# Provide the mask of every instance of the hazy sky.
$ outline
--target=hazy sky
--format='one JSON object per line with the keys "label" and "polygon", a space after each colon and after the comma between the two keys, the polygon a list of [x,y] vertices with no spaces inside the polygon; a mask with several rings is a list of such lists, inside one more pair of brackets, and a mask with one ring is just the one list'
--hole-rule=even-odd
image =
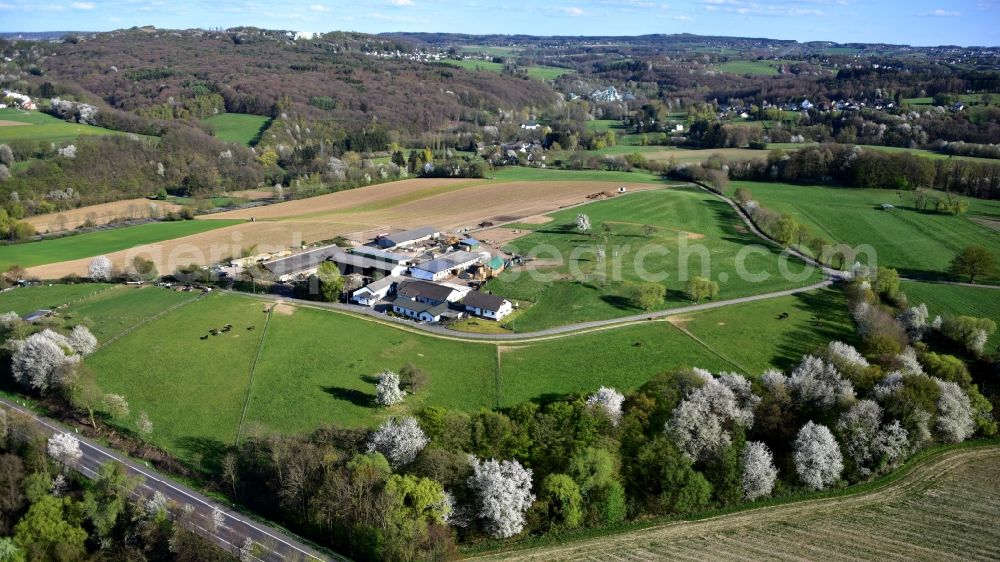
{"label": "hazy sky", "polygon": [[902,43],[917,45],[1000,45],[1000,0],[665,0],[556,0],[528,1],[474,0],[467,2],[432,0],[308,0],[297,1],[223,0],[212,2],[189,0],[0,0],[0,31],[105,30],[142,25],[170,28],[234,27],[243,25],[302,31],[352,30],[373,33],[391,31],[440,31],[470,33],[522,33],[538,35],[632,35],[652,33],[689,33],[788,39]]}

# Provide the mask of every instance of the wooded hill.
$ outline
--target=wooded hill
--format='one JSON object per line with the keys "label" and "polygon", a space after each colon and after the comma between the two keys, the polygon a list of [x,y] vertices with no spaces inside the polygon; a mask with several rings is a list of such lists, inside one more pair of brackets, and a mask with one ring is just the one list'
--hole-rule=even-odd
{"label": "wooded hill", "polygon": [[[182,106],[191,98],[217,98],[228,112],[275,116],[289,106],[318,119],[333,119],[348,127],[362,128],[374,124],[405,133],[431,132],[456,121],[476,121],[478,111],[490,114],[531,106],[544,106],[554,102],[554,93],[542,83],[508,76],[440,67],[399,58],[383,59],[369,54],[375,52],[411,52],[411,47],[399,40],[355,33],[331,33],[312,40],[293,40],[286,32],[243,28],[223,31],[132,29],[80,37],[54,46],[52,53],[39,62],[42,76],[28,78],[31,83],[51,82],[55,87],[75,85],[113,107],[167,119],[170,106]],[[216,109],[199,103],[195,113]]]}

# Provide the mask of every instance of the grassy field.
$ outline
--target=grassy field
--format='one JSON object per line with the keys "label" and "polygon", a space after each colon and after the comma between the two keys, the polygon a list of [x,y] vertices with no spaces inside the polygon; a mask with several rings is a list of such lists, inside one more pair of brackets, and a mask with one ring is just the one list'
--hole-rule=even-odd
{"label": "grassy field", "polygon": [[635,389],[657,374],[683,367],[699,366],[713,370],[732,369],[730,365],[694,343],[691,339],[664,321],[655,321],[622,328],[548,340],[533,343],[500,347],[502,405],[510,406],[530,400],[543,401],[560,398],[566,394],[591,392],[602,386],[612,386],[623,391]]}
{"label": "grassy field", "polygon": [[[458,409],[473,410],[495,406],[496,351],[493,345],[458,342],[404,331],[381,324],[323,310],[296,308],[273,313],[254,379],[253,394],[248,414],[248,422],[258,422],[270,428],[287,432],[304,432],[329,423],[351,426],[372,426],[386,416],[414,411],[426,405],[437,405]],[[407,363],[412,363],[429,374],[427,388],[406,400],[405,404],[390,409],[374,408],[374,377],[384,370],[397,371]]]}
{"label": "grassy field", "polygon": [[0,246],[0,269],[6,269],[13,265],[29,267],[78,259],[94,256],[200,233],[242,222],[234,220],[213,220],[209,221],[187,221],[157,222],[127,227],[111,229],[41,241]]}
{"label": "grassy field", "polygon": [[586,127],[588,131],[599,133],[603,133],[613,129],[621,129],[621,124],[620,120],[610,119],[595,120],[586,121]]}
{"label": "grassy field", "polygon": [[[132,419],[124,425],[134,428],[134,420],[140,411],[146,411],[155,426],[149,440],[172,451],[183,458],[197,462],[200,456],[208,455],[221,444],[233,442],[246,397],[251,365],[256,355],[266,317],[260,302],[237,295],[214,294],[161,317],[98,351],[85,361],[97,376],[98,383],[104,391],[123,394],[130,404]],[[233,331],[202,341],[198,339],[212,328],[219,329],[228,323],[234,325]],[[256,330],[248,331],[247,326],[256,326]]]}
{"label": "grassy field", "polygon": [[213,128],[216,137],[227,142],[232,142],[249,146],[258,137],[261,130],[269,120],[267,117],[247,114],[224,113],[204,119],[203,122],[209,125]]}
{"label": "grassy field", "polygon": [[[834,289],[823,290],[749,303],[699,313],[686,318],[674,319],[674,323],[726,358],[732,371],[734,365],[746,375],[758,375],[771,367],[788,372],[802,357],[828,345],[828,341],[837,340],[858,345],[844,293]],[[778,319],[784,313],[789,313],[785,319]]]}
{"label": "grassy field", "polygon": [[735,74],[761,76],[775,76],[782,65],[791,61],[753,60],[736,60],[720,64],[716,67],[719,71]]}
{"label": "grassy field", "polygon": [[141,287],[118,285],[69,306],[61,315],[68,325],[84,324],[88,326],[102,345],[111,339],[147,321],[163,311],[176,306],[191,302],[202,293],[192,293],[167,290],[149,286]]}
{"label": "grassy field", "polygon": [[[708,347],[666,321],[644,322],[609,330],[513,344],[471,343],[432,336],[330,311],[281,305],[267,318],[268,303],[242,295],[213,293],[202,297],[163,289],[100,285],[55,285],[0,292],[0,310],[28,311],[73,302],[56,317],[65,325],[89,324],[103,346],[85,361],[104,391],[124,394],[131,407],[131,417],[119,425],[132,431],[137,414],[146,410],[155,425],[151,441],[194,463],[220,445],[234,441],[246,401],[250,395],[244,426],[289,433],[304,432],[332,423],[348,426],[374,426],[386,417],[433,405],[470,411],[516,404],[527,400],[542,401],[569,393],[587,393],[604,384],[630,391],[655,374],[680,367],[700,366],[714,370],[739,370],[732,360],[745,364],[754,375],[769,365],[785,366],[809,350],[812,341],[841,336],[829,330],[805,337],[802,333],[812,328],[795,313],[789,321],[773,321],[775,312],[799,306],[794,300],[779,299],[769,306],[741,305],[727,308],[745,331],[734,337],[704,312],[684,321]],[[392,410],[372,407],[373,377],[384,369],[397,370],[411,362],[429,374],[427,387]],[[743,357],[733,346],[749,344],[753,332],[768,333],[768,339],[753,342],[754,358]],[[232,323],[230,332],[200,340],[213,328],[220,328]],[[840,306],[835,297],[824,301]],[[256,363],[251,386],[251,367]]]}
{"label": "grassy field", "polygon": [[815,560],[996,560],[1000,555],[1000,527],[993,522],[1000,507],[1000,449],[994,445],[953,450],[927,459],[887,484],[862,491],[786,503],[695,520],[665,522],[634,530],[571,542],[564,536],[554,545],[531,549],[499,552],[485,558],[491,560],[523,560],[552,561],[594,559],[635,560]]}
{"label": "grassy field", "polygon": [[[870,145],[859,145],[865,149],[891,153],[907,152],[916,155],[937,160],[944,159],[957,159],[969,161],[988,163],[996,163],[997,159],[967,156],[953,156],[948,154],[922,149],[901,147]],[[797,150],[809,146],[815,146],[819,143],[769,143],[767,149]]]}
{"label": "grassy field", "polygon": [[[1000,233],[977,224],[969,217],[999,218],[1000,202],[968,198],[969,210],[966,216],[954,216],[918,211],[913,208],[914,193],[888,190],[862,189],[747,182],[733,182],[729,187],[730,194],[740,186],[749,188],[754,198],[767,208],[791,215],[814,234],[835,243],[844,243],[854,246],[869,243],[877,252],[878,265],[896,268],[906,277],[943,277],[950,261],[964,246],[975,243],[987,247],[1000,257]],[[897,208],[889,213],[877,209],[881,203],[894,204]]]}
{"label": "grassy field", "polygon": [[23,316],[40,309],[55,309],[62,305],[82,299],[108,289],[110,285],[96,284],[59,284],[46,286],[35,286],[9,289],[0,293],[0,312],[13,311]]}
{"label": "grassy field", "polygon": [[53,116],[35,111],[24,111],[17,109],[8,108],[0,110],[0,122],[7,121],[11,122],[24,123],[24,125],[0,125],[0,143],[7,143],[11,141],[22,139],[44,142],[58,142],[72,140],[83,135],[99,135],[118,134],[122,133],[104,128],[67,122]]}
{"label": "grassy field", "polygon": [[[933,97],[919,97],[915,98],[905,98],[903,102],[911,105],[924,106],[928,106],[933,105]],[[958,96],[960,101],[966,104],[981,103],[983,94],[962,94]],[[997,98],[1000,94],[994,92],[993,97]]]}
{"label": "grassy field", "polygon": [[[489,61],[472,59],[468,60],[460,60],[448,59],[445,63],[460,67],[468,70],[501,73],[504,68],[504,64]],[[553,80],[563,75],[574,72],[572,70],[558,67],[540,66],[529,66],[524,67],[529,77],[539,80]]]}
{"label": "grassy field", "polygon": [[[991,318],[1000,326],[1000,290],[994,289],[905,281],[901,283],[901,288],[907,295],[911,306],[926,302],[931,318],[935,315],[962,315]],[[1000,342],[1000,331],[992,335],[986,346],[988,350],[996,349]]]}
{"label": "grassy field", "polygon": [[[737,273],[736,256],[745,246],[759,242],[725,203],[699,189],[679,187],[664,191],[637,193],[551,214],[553,222],[535,226],[534,232],[509,244],[511,250],[529,256],[534,249],[547,247],[558,250],[562,264],[552,262],[549,250],[539,252],[538,257],[547,260],[538,270],[544,277],[534,276],[518,269],[509,270],[489,283],[489,289],[496,294],[535,304],[512,324],[515,331],[532,331],[565,324],[637,314],[642,312],[629,304],[627,282],[640,282],[636,258],[639,251],[655,251],[641,263],[651,275],[666,275],[667,297],[663,309],[691,304],[681,292],[685,281],[708,270],[709,277],[720,282],[719,300],[807,285],[819,280],[818,274],[808,275],[801,281],[786,281],[777,275],[778,253],[769,248],[746,255],[745,267],[748,272],[768,272],[768,279],[758,282],[743,280]],[[578,213],[587,213],[592,224],[592,234],[580,234],[575,230],[574,221]],[[607,247],[606,258],[602,263],[595,257],[593,248],[599,245]],[[801,269],[796,263],[789,263],[790,271],[798,273]],[[582,252],[578,261],[569,259],[574,252]],[[620,261],[619,273],[610,265]],[[578,262],[579,275],[570,269]],[[609,235],[603,225],[611,227]]]}

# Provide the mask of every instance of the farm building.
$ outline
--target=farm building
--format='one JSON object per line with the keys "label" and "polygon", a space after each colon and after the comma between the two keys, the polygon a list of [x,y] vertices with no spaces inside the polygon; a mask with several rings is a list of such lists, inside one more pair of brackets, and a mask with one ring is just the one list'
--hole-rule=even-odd
{"label": "farm building", "polygon": [[411,276],[417,279],[436,281],[456,275],[480,261],[480,255],[470,252],[458,251],[410,267]]}
{"label": "farm building", "polygon": [[463,298],[461,302],[467,312],[474,315],[490,319],[499,320],[512,312],[513,308],[512,303],[508,300],[494,295],[475,291],[471,291]]}
{"label": "farm building", "polygon": [[342,274],[358,273],[366,277],[373,277],[377,275],[387,277],[400,275],[406,271],[406,266],[344,251],[337,247],[335,252],[331,253],[327,259],[337,265]]}
{"label": "farm building", "polygon": [[303,278],[315,273],[320,264],[332,256],[344,252],[334,245],[330,245],[314,249],[287,257],[265,262],[261,264],[282,283],[298,278]]}
{"label": "farm building", "polygon": [[403,280],[403,277],[393,276],[389,276],[373,282],[355,291],[351,296],[351,300],[361,305],[371,307],[375,306],[378,302],[384,299],[395,290],[397,284]]}
{"label": "farm building", "polygon": [[353,254],[385,262],[404,266],[409,265],[411,258],[405,255],[384,250],[369,246],[360,246],[348,250]]}
{"label": "farm building", "polygon": [[378,247],[384,249],[398,247],[407,247],[422,242],[435,239],[439,236],[438,230],[432,227],[422,227],[415,229],[409,230],[397,233],[380,236],[374,240],[374,244]]}
{"label": "farm building", "polygon": [[400,297],[393,302],[393,312],[411,318],[421,321],[430,322],[439,322],[449,311],[448,303],[432,304]]}
{"label": "farm building", "polygon": [[23,320],[28,323],[33,323],[46,318],[52,316],[53,311],[49,309],[39,309],[25,316]]}
{"label": "farm building", "polygon": [[480,246],[480,242],[478,240],[471,238],[466,238],[459,241],[458,246],[463,249],[469,251],[475,251]]}
{"label": "farm building", "polygon": [[412,280],[410,281],[405,281],[397,285],[397,295],[402,298],[433,304],[439,304],[459,301],[470,289],[460,290],[459,288],[430,282]]}

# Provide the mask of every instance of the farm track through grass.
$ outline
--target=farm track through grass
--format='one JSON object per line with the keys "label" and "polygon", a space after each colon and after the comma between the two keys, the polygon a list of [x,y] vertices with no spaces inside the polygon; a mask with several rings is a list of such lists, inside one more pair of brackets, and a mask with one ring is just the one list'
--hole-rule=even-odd
{"label": "farm track through grass", "polygon": [[234,445],[238,445],[242,434],[245,420],[253,395],[253,382],[255,373],[266,339],[269,325],[274,312],[274,305],[268,310],[266,319],[258,345],[256,354],[250,368],[246,399],[237,428],[236,436]]}

